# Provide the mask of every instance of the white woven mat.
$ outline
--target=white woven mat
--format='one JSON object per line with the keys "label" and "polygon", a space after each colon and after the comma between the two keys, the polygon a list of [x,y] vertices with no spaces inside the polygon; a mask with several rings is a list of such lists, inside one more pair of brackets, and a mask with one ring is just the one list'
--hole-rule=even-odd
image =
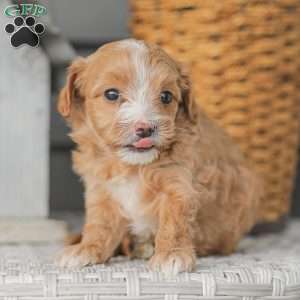
{"label": "white woven mat", "polygon": [[239,250],[236,254],[225,257],[211,257],[198,259],[196,271],[190,274],[184,273],[173,279],[166,279],[162,274],[149,271],[144,261],[128,261],[123,258],[114,258],[108,265],[100,265],[78,269],[65,269],[56,267],[52,262],[53,257],[62,246],[58,244],[22,245],[0,245],[0,300],[37,300],[41,299],[58,300],[85,300],[142,299],[146,300],[163,299],[167,300],[192,299],[211,300],[215,299],[230,300],[292,300],[300,300],[300,221],[293,221],[285,232],[278,235],[270,235],[257,238],[248,238],[243,241]]}

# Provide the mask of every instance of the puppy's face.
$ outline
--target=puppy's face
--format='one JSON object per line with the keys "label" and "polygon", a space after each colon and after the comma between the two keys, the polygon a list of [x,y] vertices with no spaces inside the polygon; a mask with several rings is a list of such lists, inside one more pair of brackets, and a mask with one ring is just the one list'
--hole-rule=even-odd
{"label": "puppy's face", "polygon": [[147,45],[141,41],[131,40],[125,40],[108,44],[89,57],[75,61],[70,68],[68,81],[60,96],[58,108],[63,115],[72,119],[81,114],[80,120],[95,133],[95,138],[99,137],[108,146],[110,150],[116,152],[121,160],[130,164],[147,164],[158,158],[160,151],[169,147],[174,139],[178,115],[182,110],[187,118],[191,118],[191,102],[187,78],[183,76],[177,64],[163,51],[157,47]]}

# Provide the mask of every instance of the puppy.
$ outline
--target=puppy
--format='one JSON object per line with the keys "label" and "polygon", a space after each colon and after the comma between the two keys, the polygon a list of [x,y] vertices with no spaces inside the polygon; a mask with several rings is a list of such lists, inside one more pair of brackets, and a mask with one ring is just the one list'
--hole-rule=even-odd
{"label": "puppy", "polygon": [[154,254],[150,260],[150,268],[171,274],[194,269],[196,255],[228,254],[234,251],[240,239],[256,222],[260,191],[259,181],[247,166],[238,149],[224,132],[211,121],[195,103],[191,89],[191,82],[181,67],[160,48],[134,39],[129,39],[107,44],[88,57],[76,59],[70,66],[66,85],[61,92],[58,103],[58,110],[67,120],[72,129],[71,136],[78,148],[73,152],[74,169],[84,182],[85,190],[86,219],[80,243],[65,248],[58,262],[63,266],[81,266],[106,262],[128,234],[144,240],[154,238]]}

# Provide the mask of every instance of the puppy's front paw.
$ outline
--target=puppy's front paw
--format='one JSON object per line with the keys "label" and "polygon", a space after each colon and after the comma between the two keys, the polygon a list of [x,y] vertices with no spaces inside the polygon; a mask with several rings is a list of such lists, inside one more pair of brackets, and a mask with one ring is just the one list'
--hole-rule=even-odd
{"label": "puppy's front paw", "polygon": [[180,272],[188,272],[192,271],[195,266],[196,261],[196,257],[194,253],[189,251],[186,252],[182,250],[178,251],[179,250],[173,250],[175,251],[163,252],[155,254],[150,260],[149,264],[151,269],[155,271],[160,271],[164,273],[168,277],[176,275]]}
{"label": "puppy's front paw", "polygon": [[105,261],[101,247],[101,246],[93,244],[88,244],[81,243],[67,247],[63,250],[62,254],[57,257],[56,262],[59,266],[64,267],[81,267],[94,264],[102,263]]}

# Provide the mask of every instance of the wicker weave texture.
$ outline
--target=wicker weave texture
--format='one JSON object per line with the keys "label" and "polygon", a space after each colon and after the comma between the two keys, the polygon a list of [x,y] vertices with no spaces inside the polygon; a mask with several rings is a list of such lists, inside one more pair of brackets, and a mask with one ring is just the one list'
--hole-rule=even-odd
{"label": "wicker weave texture", "polygon": [[0,245],[0,300],[39,300],[43,299],[52,300],[110,300],[114,299],[139,300],[179,300],[183,299],[218,300],[300,300],[300,240],[299,235],[300,221],[292,223],[289,229],[283,234],[266,236],[259,238],[249,238],[244,240],[236,254],[226,257],[215,257],[199,258],[196,269],[193,273],[184,273],[172,279],[165,278],[161,273],[148,271],[146,261],[128,261],[123,258],[116,258],[107,265],[100,265],[78,269],[67,269],[55,267],[52,262],[53,256],[62,246],[57,244],[31,245]]}
{"label": "wicker weave texture", "polygon": [[287,213],[289,208],[289,200],[295,172],[299,131],[300,59],[300,0],[225,0],[221,1],[201,0],[131,0],[132,14],[131,27],[134,36],[160,45],[179,61],[190,66],[196,98],[208,114],[218,122],[238,143],[257,172],[262,175],[266,190],[262,214],[265,221],[274,221],[280,216]]}

